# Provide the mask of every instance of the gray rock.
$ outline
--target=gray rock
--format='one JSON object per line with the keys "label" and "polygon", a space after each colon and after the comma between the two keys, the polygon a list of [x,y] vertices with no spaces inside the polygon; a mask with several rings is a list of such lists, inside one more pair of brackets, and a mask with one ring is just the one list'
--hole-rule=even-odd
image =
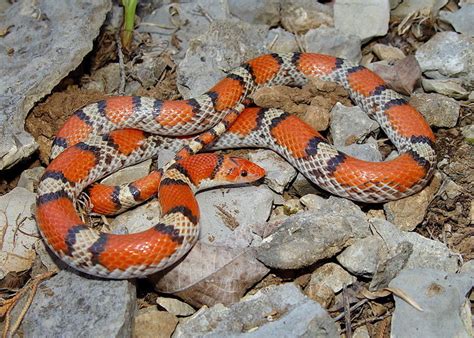
{"label": "gray rock", "polygon": [[32,192],[34,192],[39,181],[45,170],[45,168],[40,166],[40,167],[31,168],[26,170],[21,173],[19,180],[17,184],[17,187],[22,187]]}
{"label": "gray rock", "polygon": [[29,111],[35,103],[50,93],[53,88],[71,71],[75,69],[82,61],[84,56],[89,53],[93,46],[93,41],[98,34],[107,13],[112,8],[109,0],[91,1],[84,0],[78,1],[60,1],[48,0],[37,3],[29,2],[18,2],[9,7],[0,17],[3,27],[10,27],[9,33],[2,37],[2,47],[0,51],[0,67],[2,71],[0,79],[0,170],[8,168],[32,154],[38,146],[31,135],[24,130],[24,121]]}
{"label": "gray rock", "polygon": [[461,130],[463,135],[467,141],[469,143],[473,144],[474,142],[474,124],[473,124],[465,126]]}
{"label": "gray rock", "polygon": [[1,237],[0,260],[0,280],[4,278],[9,272],[21,272],[29,270],[32,266],[35,259],[36,254],[34,250],[34,244],[38,240],[39,234],[34,218],[35,193],[21,187],[17,187],[0,197],[0,229]]}
{"label": "gray rock", "polygon": [[298,173],[296,177],[291,186],[296,192],[299,196],[304,196],[308,194],[319,194],[323,192],[323,190],[321,189],[312,182],[306,178],[303,174],[299,173]]}
{"label": "gray rock", "polygon": [[145,161],[132,166],[126,167],[112,174],[101,181],[101,183],[109,185],[117,185],[129,183],[133,181],[148,175],[152,161],[153,160],[149,159]]}
{"label": "gray rock", "polygon": [[402,19],[408,15],[414,12],[420,12],[422,15],[436,17],[440,9],[445,6],[448,0],[404,0],[390,13],[394,17]]}
{"label": "gray rock", "polygon": [[450,23],[454,28],[457,32],[465,34],[472,37],[474,36],[474,3],[468,4],[467,3],[455,12],[444,11],[440,11],[440,18]]}
{"label": "gray rock", "polygon": [[264,44],[270,51],[279,53],[283,53],[294,52],[298,51],[298,47],[295,36],[291,33],[287,31],[282,28],[274,28],[269,31]]}
{"label": "gray rock", "polygon": [[376,130],[379,126],[376,122],[368,117],[366,113],[362,111],[362,109],[357,106],[351,107],[346,107],[338,102],[331,111],[330,131],[333,139],[334,146],[345,146],[348,141],[351,143],[358,140],[371,132]]}
{"label": "gray rock", "polygon": [[465,99],[468,97],[469,93],[461,84],[462,81],[458,79],[439,79],[441,80],[427,79],[423,78],[422,83],[423,89],[428,92],[434,92],[451,97],[458,99]]}
{"label": "gray rock", "polygon": [[406,241],[413,245],[413,252],[407,263],[406,268],[428,267],[448,272],[454,272],[458,270],[458,255],[454,253],[444,244],[440,242],[428,239],[416,233],[410,232],[404,232],[399,230],[392,224],[390,222],[378,219],[373,219],[372,222],[377,232],[381,237],[386,245],[392,250],[400,243]]}
{"label": "gray rock", "polygon": [[[344,33],[357,35],[363,42],[365,42],[376,36],[382,36],[386,34],[388,30],[388,26],[390,15],[390,6],[388,0],[373,0],[369,1],[357,0],[339,0],[334,3],[334,17],[335,27]],[[361,25],[360,18],[364,18],[364,24]]]}
{"label": "gray rock", "polygon": [[467,296],[474,285],[474,274],[455,274],[424,268],[409,270],[404,270],[390,283],[390,287],[399,288],[403,291],[423,309],[423,311],[418,310],[399,297],[395,296],[395,310],[393,314],[391,328],[391,336],[397,337],[472,337],[474,333],[471,323],[471,312]]}
{"label": "gray rock", "polygon": [[201,224],[200,240],[206,243],[216,245],[230,245],[231,247],[242,246],[247,247],[248,243],[244,238],[242,243],[239,236],[241,235],[240,231],[247,231],[247,226],[265,222],[270,215],[273,201],[273,192],[264,185],[260,186],[249,186],[238,188],[226,188],[210,190],[200,193],[196,196],[200,207],[201,215],[200,226]]}
{"label": "gray rock", "polygon": [[379,150],[376,142],[370,142],[372,143],[360,144],[353,144],[346,146],[338,146],[337,149],[346,154],[357,158],[362,160],[374,162],[378,162],[382,161],[382,155]]}
{"label": "gray rock", "polygon": [[[213,20],[224,20],[230,18],[229,9],[226,2],[210,0],[197,0],[199,1],[174,3],[168,1],[146,16],[142,19],[137,28],[138,32],[150,34],[152,40],[153,50],[150,52],[159,53],[165,50],[170,51],[174,60],[179,61],[183,59],[192,39],[199,35],[203,32],[207,31]],[[178,47],[172,40],[179,41]],[[171,33],[175,30],[174,34]]]}
{"label": "gray rock", "polygon": [[165,297],[158,297],[156,301],[158,305],[162,307],[170,313],[176,316],[189,316],[196,312],[193,307],[177,299]]}
{"label": "gray rock", "polygon": [[272,151],[262,149],[248,154],[249,160],[259,165],[266,171],[265,182],[271,189],[278,193],[282,193],[285,188],[287,188],[291,181],[296,177],[297,173],[296,169],[279,155]]}
{"label": "gray rock", "polygon": [[269,26],[252,24],[239,21],[216,21],[212,22],[207,32],[195,38],[190,41],[190,47],[187,51],[184,59],[179,65],[177,73],[177,83],[179,91],[185,98],[194,97],[203,93],[225,76],[225,72],[230,70],[247,60],[268,52],[268,51],[262,44],[268,34]]}
{"label": "gray rock", "polygon": [[278,2],[273,0],[256,1],[252,0],[229,0],[228,3],[229,9],[231,14],[237,17],[243,21],[256,24],[265,24],[271,26],[275,26],[279,22],[280,18],[280,6]]}
{"label": "gray rock", "polygon": [[346,269],[352,273],[360,276],[369,277],[377,271],[377,267],[379,263],[393,257],[398,254],[397,249],[401,242],[409,242],[412,246],[412,252],[406,263],[404,268],[430,267],[436,269],[448,272],[455,272],[458,268],[458,260],[457,255],[449,250],[443,243],[428,239],[416,233],[405,232],[401,231],[389,222],[381,219],[371,219],[375,229],[374,235],[358,240],[337,256],[338,262]]}
{"label": "gray rock", "polygon": [[281,0],[281,24],[283,28],[292,33],[303,34],[309,30],[320,27],[334,27],[333,10],[332,6],[309,0]]}
{"label": "gray rock", "polygon": [[119,63],[109,63],[109,64],[95,71],[91,77],[86,80],[88,81],[83,83],[82,88],[88,90],[92,90],[109,94],[118,94],[118,90],[120,85],[120,68]]}
{"label": "gray rock", "polygon": [[364,277],[372,277],[377,270],[378,258],[378,253],[383,243],[378,237],[374,236],[364,238],[360,239],[350,246],[337,256],[337,260],[342,266],[353,274]]}
{"label": "gray rock", "polygon": [[455,126],[459,117],[460,109],[460,104],[455,100],[439,94],[435,94],[415,93],[410,99],[410,104],[422,114],[430,125],[438,127],[446,127],[450,128]]}
{"label": "gray rock", "polygon": [[68,270],[62,270],[55,276],[40,285],[36,293],[32,304],[23,321],[22,328],[25,336],[34,337],[44,336],[51,337],[76,337],[80,336],[103,337],[122,337],[131,335],[136,302],[136,293],[134,284],[127,281],[93,279],[89,277],[84,277]]}
{"label": "gray rock", "polygon": [[353,238],[359,238],[369,235],[368,225],[365,216],[361,217],[357,212],[347,209],[342,213],[338,212],[339,206],[332,200],[335,209],[323,207],[331,205],[331,200],[326,202],[321,202],[321,210],[312,210],[296,214],[285,219],[273,233],[262,241],[257,248],[257,258],[267,266],[282,269],[296,269],[308,266],[326,258],[332,257],[352,242]]}
{"label": "gray rock", "polygon": [[339,337],[336,325],[323,308],[317,303],[302,294],[298,287],[291,283],[275,286],[270,286],[260,290],[254,295],[245,297],[238,303],[226,307],[220,304],[214,306],[210,308],[203,308],[194,315],[178,325],[173,335],[174,338],[183,337],[273,337]]}
{"label": "gray rock", "polygon": [[465,261],[460,270],[461,273],[474,273],[474,260],[470,260],[466,262]]}
{"label": "gray rock", "polygon": [[435,35],[427,42],[418,48],[415,55],[423,72],[427,77],[435,79],[456,78],[460,78],[464,87],[468,90],[474,86],[474,39],[455,32],[440,32]]}
{"label": "gray rock", "polygon": [[361,60],[361,44],[360,40],[357,36],[344,33],[332,27],[321,27],[319,28],[309,30],[303,37],[304,44],[308,52],[312,52],[332,55],[338,57],[344,58],[357,63]]}
{"label": "gray rock", "polygon": [[338,293],[346,286],[353,284],[356,280],[356,278],[352,276],[340,266],[334,263],[327,263],[317,269],[312,273],[309,285],[314,284],[323,284],[331,288],[334,293]]}

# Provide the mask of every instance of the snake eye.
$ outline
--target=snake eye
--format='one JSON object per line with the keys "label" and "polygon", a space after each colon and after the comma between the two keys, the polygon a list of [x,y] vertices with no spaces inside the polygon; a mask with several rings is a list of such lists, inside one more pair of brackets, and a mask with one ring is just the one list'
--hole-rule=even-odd
{"label": "snake eye", "polygon": [[241,176],[243,177],[246,177],[248,174],[246,170],[242,170],[241,172]]}

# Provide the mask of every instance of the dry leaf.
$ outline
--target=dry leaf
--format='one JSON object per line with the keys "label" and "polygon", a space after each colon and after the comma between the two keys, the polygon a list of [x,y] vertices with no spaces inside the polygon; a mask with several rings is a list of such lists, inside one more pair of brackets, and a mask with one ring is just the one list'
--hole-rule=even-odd
{"label": "dry leaf", "polygon": [[387,287],[380,290],[372,292],[367,290],[368,289],[363,289],[360,291],[363,296],[367,298],[372,300],[374,299],[386,297],[390,295],[391,294],[395,295],[400,298],[418,310],[423,312],[424,311],[420,305],[411,297],[402,290],[402,289],[390,287]]}
{"label": "dry leaf", "polygon": [[164,274],[156,274],[149,277],[155,284],[158,291],[166,293],[171,293],[183,299],[190,304],[196,307],[200,307],[204,305],[211,306],[218,303],[226,305],[238,301],[250,287],[263,278],[270,271],[255,258],[254,251],[249,248],[232,248],[221,246],[213,246],[198,242],[184,260]]}

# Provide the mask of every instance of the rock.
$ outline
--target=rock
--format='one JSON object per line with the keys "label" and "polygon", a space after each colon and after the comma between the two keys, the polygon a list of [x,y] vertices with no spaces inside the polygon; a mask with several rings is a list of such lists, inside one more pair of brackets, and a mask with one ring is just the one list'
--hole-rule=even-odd
{"label": "rock", "polygon": [[164,297],[158,297],[156,301],[158,305],[162,307],[170,313],[176,316],[189,316],[196,312],[193,307],[177,299]]}
{"label": "rock", "polygon": [[304,291],[307,296],[317,302],[322,306],[327,309],[331,307],[335,300],[335,293],[330,287],[325,284],[309,283],[306,287]]}
{"label": "rock", "polygon": [[378,43],[377,43],[372,46],[372,50],[375,55],[381,60],[400,60],[406,57],[403,51],[396,47],[391,46]]}
{"label": "rock", "polygon": [[[344,33],[357,35],[364,43],[376,36],[382,36],[386,34],[388,30],[388,26],[390,15],[390,6],[388,0],[373,0],[369,1],[355,0],[339,0],[334,3],[334,17],[335,27]],[[364,21],[364,24],[361,24],[361,17]]]}
{"label": "rock", "polygon": [[240,20],[256,24],[265,24],[271,26],[275,26],[279,22],[280,18],[280,7],[278,2],[270,0],[259,1],[249,0],[229,0],[228,5],[231,15],[237,16]]}
{"label": "rock", "polygon": [[422,114],[431,126],[440,127],[445,127],[450,128],[456,126],[460,112],[460,104],[455,100],[439,94],[434,94],[416,93],[410,97],[410,104]]}
{"label": "rock", "polygon": [[178,323],[178,319],[174,315],[164,311],[158,311],[155,307],[150,307],[139,310],[137,315],[135,318],[135,323],[133,331],[133,338],[170,338]]}
{"label": "rock", "polygon": [[366,326],[362,326],[357,328],[356,328],[352,334],[352,337],[355,338],[370,338],[370,335],[368,330]]}
{"label": "rock", "polygon": [[245,22],[221,21],[216,20],[212,22],[207,32],[195,38],[190,41],[190,48],[188,49],[184,58],[179,65],[177,72],[177,81],[178,89],[184,98],[194,97],[203,93],[225,76],[225,72],[234,68],[246,61],[262,54],[268,53],[268,51],[262,44],[268,34],[269,26],[263,25],[250,24]]}
{"label": "rock", "polygon": [[435,92],[441,94],[458,99],[463,99],[468,98],[469,92],[461,86],[460,81],[456,79],[441,80],[437,80],[425,79],[423,77],[422,82],[423,89],[428,92]]}
{"label": "rock", "polygon": [[298,51],[298,47],[295,36],[291,33],[286,31],[283,29],[278,27],[270,30],[265,40],[265,44],[266,48],[273,52],[280,53],[285,53],[294,52]]}
{"label": "rock", "polygon": [[309,194],[319,194],[323,193],[323,190],[316,185],[305,177],[302,173],[298,173],[296,177],[291,186],[296,192],[299,196],[303,196]]}
{"label": "rock", "polygon": [[155,86],[161,78],[163,73],[168,65],[164,58],[159,57],[153,52],[145,53],[140,57],[139,62],[132,62],[131,68],[128,76],[133,79],[137,80],[143,88],[149,88]]}
{"label": "rock", "polygon": [[472,124],[470,125],[465,126],[461,129],[462,133],[462,134],[465,138],[468,144],[474,144],[474,124]]}
{"label": "rock", "polygon": [[361,108],[357,106],[351,107],[347,107],[337,102],[331,111],[330,131],[333,139],[334,146],[345,146],[351,144],[370,133],[378,129],[378,123],[369,118],[365,112],[363,112]]}
{"label": "rock", "polygon": [[330,118],[330,113],[329,109],[324,108],[319,105],[314,105],[312,104],[307,107],[306,111],[299,117],[307,124],[317,131],[322,131],[326,130],[329,126]]}
{"label": "rock", "polygon": [[427,42],[418,48],[415,55],[423,72],[427,77],[438,80],[449,78],[459,78],[462,82],[463,87],[470,90],[474,85],[474,54],[472,51],[474,48],[474,39],[455,32],[440,32],[435,35]]}
{"label": "rock", "polygon": [[392,65],[388,65],[385,61],[370,63],[368,67],[383,79],[390,87],[396,91],[406,95],[410,95],[419,83],[422,75],[420,67],[416,59],[412,54],[402,59],[397,61]]}
{"label": "rock", "polygon": [[[455,253],[451,252],[444,244],[434,240],[430,240],[416,233],[405,232],[398,229],[390,222],[379,219],[372,219],[371,221],[375,228],[374,235],[358,240],[337,256],[338,262],[346,269],[350,272],[359,276],[369,277],[375,272],[380,261],[389,259],[397,254],[397,249],[401,242],[409,242],[412,246],[412,252],[405,265],[404,268],[409,268],[428,267],[448,272],[455,272],[458,268],[458,259]],[[382,257],[382,252],[385,257]]]}
{"label": "rock", "polygon": [[118,171],[103,179],[101,183],[109,185],[119,185],[129,183],[133,181],[148,175],[152,161],[152,158],[145,161],[132,166],[126,167]]}
{"label": "rock", "polygon": [[449,22],[454,28],[457,32],[465,34],[472,37],[474,36],[474,20],[473,22],[474,14],[474,3],[464,5],[458,10],[454,12],[444,11],[440,11],[440,18],[445,21]]}
{"label": "rock", "polygon": [[117,216],[111,221],[110,226],[112,230],[112,233],[119,234],[136,233],[150,228],[158,223],[160,219],[160,207],[158,201],[155,199],[151,201],[127,211]]}
{"label": "rock", "polygon": [[470,260],[466,262],[465,261],[460,270],[461,273],[474,273],[474,260]]}
{"label": "rock", "polygon": [[374,162],[378,162],[382,161],[382,155],[379,150],[376,142],[371,143],[361,144],[353,144],[346,146],[338,146],[337,149],[342,152],[348,155],[353,156],[357,158],[362,160]]}
{"label": "rock", "polygon": [[382,244],[379,237],[371,236],[356,241],[356,242],[347,248],[337,256],[337,261],[346,269],[352,273],[362,277],[372,277],[377,269],[378,257],[378,253]]}
{"label": "rock", "polygon": [[45,170],[45,168],[40,166],[40,167],[31,168],[26,170],[21,173],[19,180],[17,184],[17,187],[22,187],[30,191],[30,192],[34,192],[40,179],[43,174]]}
{"label": "rock", "polygon": [[281,24],[287,31],[300,34],[305,33],[309,30],[320,27],[330,27],[334,26],[331,6],[322,4],[314,1],[302,0],[283,0],[281,3]]}
{"label": "rock", "polygon": [[411,270],[404,270],[390,283],[390,287],[399,288],[420,306],[424,311],[418,310],[399,297],[395,296],[395,310],[393,314],[391,326],[391,334],[395,337],[413,337],[417,336],[430,337],[472,337],[474,333],[471,324],[471,315],[469,303],[467,296],[474,284],[474,275],[448,273],[426,268],[419,268]]}
{"label": "rock", "polygon": [[[182,60],[191,44],[191,40],[202,33],[208,30],[213,20],[230,20],[229,8],[226,3],[212,0],[200,0],[192,2],[170,3],[168,2],[163,4],[142,19],[136,30],[141,33],[148,33],[152,39],[153,53],[161,50],[169,52],[176,62]],[[170,34],[172,30],[177,30],[172,34]]]}
{"label": "rock", "polygon": [[420,12],[421,15],[425,16],[429,16],[436,17],[439,10],[447,4],[448,0],[403,0],[401,4],[396,7],[391,13],[393,17],[402,19],[408,15],[414,12]]}
{"label": "rock", "polygon": [[390,222],[377,219],[373,219],[372,223],[385,242],[386,245],[392,248],[405,240],[413,245],[413,252],[409,259],[405,268],[409,268],[428,267],[448,272],[455,272],[458,268],[458,255],[450,251],[444,243],[428,239],[416,233],[404,232],[399,230],[392,224]]}
{"label": "rock", "polygon": [[36,293],[33,301],[22,323],[23,332],[25,336],[34,337],[38,336],[59,337],[75,337],[80,336],[103,337],[130,336],[132,332],[133,319],[136,303],[136,291],[133,283],[125,280],[111,280],[93,279],[88,276],[83,277],[75,271],[62,270],[55,276],[41,284]]}
{"label": "rock", "polygon": [[292,215],[297,213],[303,211],[303,207],[298,198],[293,198],[292,199],[286,200],[283,205],[285,212],[286,215]]}
{"label": "rock", "polygon": [[388,221],[391,222],[404,231],[411,231],[415,229],[417,225],[423,221],[427,208],[440,188],[442,180],[441,174],[439,172],[435,172],[431,181],[423,190],[411,196],[398,200],[389,202],[384,204],[384,209]]}
{"label": "rock", "polygon": [[249,153],[249,160],[261,166],[266,171],[265,179],[265,183],[274,191],[281,194],[285,188],[287,188],[291,181],[296,177],[297,173],[296,169],[279,155],[272,151],[264,149]]}
{"label": "rock", "polygon": [[[199,205],[201,215],[200,222],[200,232],[199,239],[205,243],[216,245],[228,245],[232,247],[245,247],[254,239],[249,225],[266,222],[270,214],[274,196],[270,189],[263,185],[261,186],[249,186],[206,190],[195,195]],[[145,230],[158,223],[160,219],[160,207],[157,199],[118,215],[111,223],[114,233],[133,233]]]}
{"label": "rock", "polygon": [[0,67],[2,71],[0,78],[0,137],[0,170],[7,169],[33,153],[39,147],[32,136],[24,130],[24,121],[28,113],[34,104],[49,94],[58,83],[81,63],[85,55],[91,51],[94,39],[98,34],[107,13],[111,7],[110,1],[104,0],[90,2],[86,0],[57,2],[53,0],[48,0],[37,3],[29,3],[17,2],[0,15],[0,21],[4,27],[10,27],[9,33],[2,37],[2,47],[0,51]]}
{"label": "rock", "polygon": [[306,206],[310,210],[323,215],[331,213],[347,218],[351,223],[353,234],[356,238],[362,238],[371,234],[367,227],[368,226],[367,219],[365,214],[358,205],[348,199],[332,196],[326,199],[316,195],[309,194],[300,198],[301,203]]}
{"label": "rock", "polygon": [[303,37],[305,46],[307,47],[307,51],[310,52],[326,54],[347,59],[358,64],[361,58],[361,44],[360,40],[357,36],[344,33],[332,27],[321,27],[319,28],[309,30]]}
{"label": "rock", "polygon": [[36,224],[34,220],[35,193],[20,187],[18,187],[0,197],[0,227],[1,239],[0,262],[0,280],[4,278],[9,272],[22,272],[30,269],[36,256],[33,246],[38,239],[39,235]]}
{"label": "rock", "polygon": [[189,337],[193,336],[206,337],[235,337],[239,336],[254,337],[269,337],[273,336],[288,337],[300,337],[307,336],[316,337],[320,336],[329,337],[339,337],[336,325],[323,308],[317,303],[303,295],[297,286],[291,283],[275,286],[270,286],[259,290],[256,294],[243,298],[239,303],[233,304],[228,307],[219,304],[209,308],[203,308],[194,315],[178,325],[173,337]]}
{"label": "rock", "polygon": [[239,229],[244,228],[249,225],[265,222],[270,215],[273,199],[273,192],[264,185],[260,186],[250,186],[238,188],[224,189],[217,189],[205,191],[196,195],[201,211],[201,219],[200,221],[201,229],[199,237],[201,241],[214,245],[228,245],[232,247],[244,247],[248,245],[248,241],[240,237]]}
{"label": "rock", "polygon": [[118,63],[109,63],[108,65],[95,71],[91,77],[86,80],[88,81],[83,83],[82,88],[87,90],[91,90],[99,92],[103,92],[109,94],[115,93],[118,94],[118,90],[120,85],[120,67]]}
{"label": "rock", "polygon": [[311,276],[311,279],[308,285],[317,284],[323,284],[331,288],[334,293],[339,293],[346,285],[346,287],[356,282],[356,278],[352,276],[340,266],[334,263],[327,263],[314,271]]}
{"label": "rock", "polygon": [[444,200],[449,199],[454,199],[461,195],[464,191],[463,187],[459,185],[452,180],[448,177],[444,177],[443,183],[437,194],[441,196]]}
{"label": "rock", "polygon": [[[353,238],[367,237],[369,233],[365,216],[361,216],[362,212],[357,213],[352,211],[348,202],[348,207],[341,210],[339,205],[334,200],[321,201],[319,210],[315,209],[288,217],[278,227],[276,231],[262,241],[257,248],[257,258],[267,266],[280,269],[297,269],[311,265],[323,259],[332,257],[351,243]],[[334,208],[330,208],[331,202]]]}

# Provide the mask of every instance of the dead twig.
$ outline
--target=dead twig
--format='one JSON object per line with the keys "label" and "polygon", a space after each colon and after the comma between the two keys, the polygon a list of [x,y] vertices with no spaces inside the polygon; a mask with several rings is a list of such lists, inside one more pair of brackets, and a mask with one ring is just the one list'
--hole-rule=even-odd
{"label": "dead twig", "polygon": [[122,50],[122,45],[119,32],[117,31],[115,35],[115,37],[117,45],[117,52],[119,60],[120,78],[120,83],[118,93],[120,95],[124,95],[125,91],[126,78],[125,69],[124,58]]}
{"label": "dead twig", "polygon": [[348,338],[352,338],[351,317],[350,302],[347,293],[347,289],[345,285],[344,284],[342,296],[343,294],[344,313],[346,336]]}

